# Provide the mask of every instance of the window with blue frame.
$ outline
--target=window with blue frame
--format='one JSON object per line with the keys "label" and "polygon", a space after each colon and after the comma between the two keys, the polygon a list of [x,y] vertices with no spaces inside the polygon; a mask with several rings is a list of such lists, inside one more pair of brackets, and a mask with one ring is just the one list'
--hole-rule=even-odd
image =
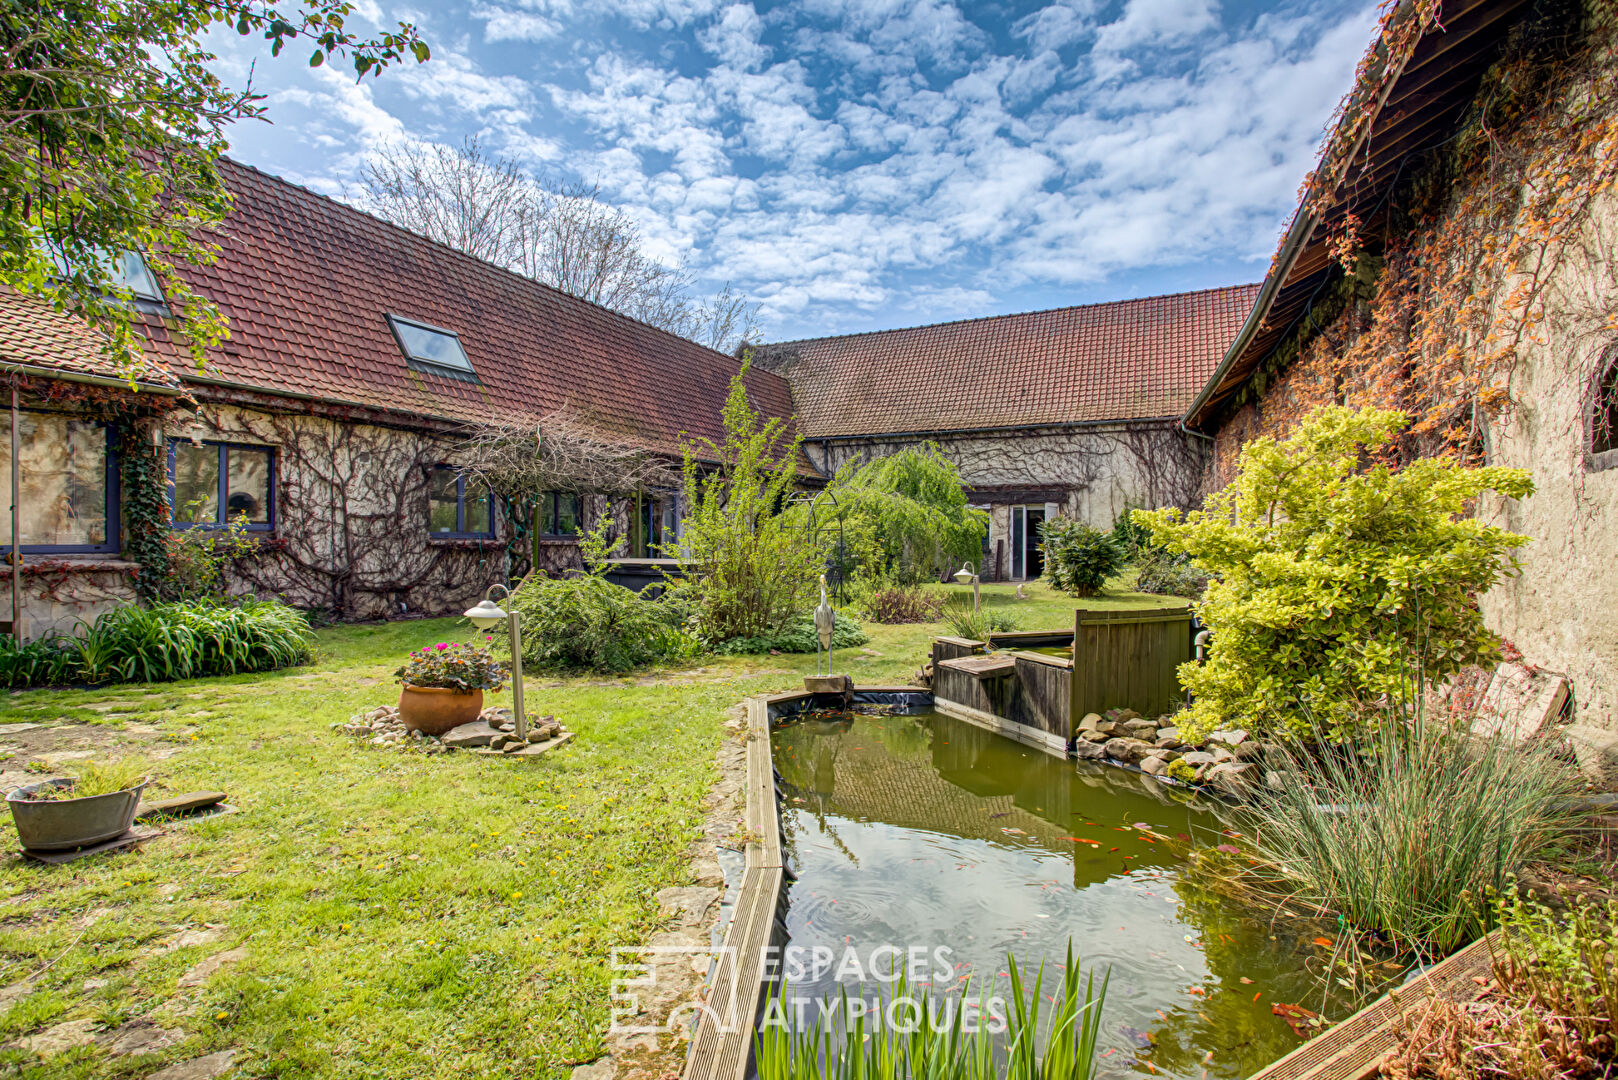
{"label": "window with blue frame", "polygon": [[544,537],[572,537],[580,534],[582,523],[581,498],[577,493],[552,491],[541,493],[539,506],[540,532]]}
{"label": "window with blue frame", "polygon": [[223,442],[171,441],[169,449],[169,469],[172,521],[175,528],[219,527],[244,519],[247,530],[270,531],[273,527],[274,452],[272,448]]}
{"label": "window with blue frame", "polygon": [[[111,553],[119,550],[117,477],[112,430],[105,424],[58,413],[25,411],[18,413],[19,471],[18,543],[23,554]],[[0,477],[9,477],[11,466],[11,415],[0,412]],[[10,552],[12,526],[10,498],[0,498],[0,551]]]}
{"label": "window with blue frame", "polygon": [[428,471],[428,531],[433,538],[466,538],[483,539],[492,538],[494,534],[490,499],[488,493],[458,474],[458,470],[450,466],[435,466]]}

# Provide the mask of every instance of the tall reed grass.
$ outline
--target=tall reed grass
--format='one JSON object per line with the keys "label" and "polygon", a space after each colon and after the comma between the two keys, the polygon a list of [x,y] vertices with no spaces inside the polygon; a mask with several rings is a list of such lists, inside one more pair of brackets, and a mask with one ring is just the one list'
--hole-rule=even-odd
{"label": "tall reed grass", "polygon": [[1335,745],[1317,739],[1311,752],[1294,745],[1281,752],[1283,790],[1253,807],[1254,855],[1298,901],[1337,913],[1354,926],[1375,933],[1400,950],[1440,956],[1478,937],[1492,922],[1490,898],[1506,889],[1508,876],[1568,838],[1573,822],[1566,800],[1573,777],[1545,743],[1512,744],[1502,737],[1474,738],[1467,723],[1429,717],[1419,691],[1407,701],[1384,709],[1365,744]]}
{"label": "tall reed grass", "polygon": [[[969,1000],[965,992],[957,999],[934,997],[929,989],[915,990],[901,977],[879,1011],[884,1017],[893,1003],[905,1002],[895,1013],[899,1024],[869,1023],[863,1011],[840,1029],[816,1016],[801,1030],[770,1021],[771,1017],[792,1016],[785,1004],[786,983],[780,984],[754,1041],[757,1080],[1092,1080],[1096,1073],[1096,1053],[1108,977],[1083,973],[1070,948],[1061,980],[1051,999],[1051,1012],[1042,1018],[1044,967],[1042,962],[1031,987],[1025,985],[1015,958],[1009,958],[1009,1008],[1002,1033],[984,1022],[990,1002],[979,994],[976,1009],[964,1008]],[[839,1015],[848,1016],[846,995]]]}

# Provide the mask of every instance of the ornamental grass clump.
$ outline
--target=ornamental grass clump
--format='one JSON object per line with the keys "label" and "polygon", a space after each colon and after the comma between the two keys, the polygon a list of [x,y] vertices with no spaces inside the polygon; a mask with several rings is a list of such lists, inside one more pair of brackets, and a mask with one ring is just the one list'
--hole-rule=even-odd
{"label": "ornamental grass clump", "polygon": [[72,786],[51,786],[40,789],[19,800],[34,802],[87,798],[127,791],[139,786],[146,777],[145,769],[135,761],[113,761],[103,763],[91,762],[80,766],[70,777],[73,781]]}
{"label": "ornamental grass clump", "polygon": [[1499,640],[1484,624],[1477,597],[1517,568],[1512,552],[1528,540],[1473,517],[1476,501],[1489,492],[1520,499],[1534,490],[1527,471],[1500,467],[1469,468],[1447,460],[1420,459],[1401,465],[1391,463],[1408,419],[1398,412],[1327,407],[1310,414],[1286,440],[1258,437],[1243,447],[1236,481],[1207,498],[1204,509],[1183,516],[1180,510],[1134,511],[1133,518],[1151,530],[1153,543],[1190,558],[1212,577],[1197,612],[1214,636],[1206,664],[1182,664],[1179,676],[1194,698],[1191,707],[1177,716],[1180,728],[1195,736],[1227,726],[1284,737],[1322,728],[1332,740],[1350,739],[1375,720],[1384,702],[1399,695],[1407,659],[1430,684],[1473,664],[1490,664],[1499,656]]}
{"label": "ornamental grass clump", "polygon": [[[1066,965],[1048,994],[1045,990],[1045,968],[1042,962],[1031,985],[1026,985],[1015,957],[1008,955],[1008,1000],[984,994],[935,995],[931,988],[913,986],[903,973],[893,982],[891,996],[851,1004],[845,993],[835,1009],[796,1008],[783,981],[768,999],[754,1039],[757,1080],[1088,1080],[1097,1075],[1102,1015],[1110,973],[1099,978],[1083,970],[1070,945]],[[808,1017],[805,1026],[795,1028],[796,1014]]]}
{"label": "ornamental grass clump", "polygon": [[1467,727],[1426,716],[1419,685],[1414,695],[1384,709],[1378,723],[1353,744],[1332,744],[1321,729],[1310,750],[1297,743],[1283,746],[1269,763],[1281,781],[1280,793],[1262,798],[1251,808],[1256,866],[1249,876],[1301,903],[1341,915],[1351,926],[1374,933],[1404,952],[1441,957],[1488,930],[1491,917],[1485,898],[1505,892],[1511,875],[1569,838],[1574,821],[1566,799],[1575,786],[1568,769],[1545,742],[1514,745],[1505,737],[1476,738]]}
{"label": "ornamental grass clump", "polygon": [[410,653],[405,664],[395,672],[396,679],[403,685],[420,688],[448,689],[463,693],[478,691],[499,692],[510,675],[507,666],[496,659],[487,647],[469,643],[441,642]]}

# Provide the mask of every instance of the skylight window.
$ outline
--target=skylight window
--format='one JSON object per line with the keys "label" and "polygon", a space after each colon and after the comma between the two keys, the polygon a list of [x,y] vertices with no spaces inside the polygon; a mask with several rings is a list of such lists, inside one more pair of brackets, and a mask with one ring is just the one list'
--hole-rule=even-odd
{"label": "skylight window", "polygon": [[138,252],[124,251],[112,259],[112,279],[115,284],[131,290],[136,298],[160,303],[165,300],[158,282],[143,258]]}
{"label": "skylight window", "polygon": [[409,360],[439,368],[471,374],[475,372],[456,334],[450,331],[389,314],[386,318],[404,354]]}

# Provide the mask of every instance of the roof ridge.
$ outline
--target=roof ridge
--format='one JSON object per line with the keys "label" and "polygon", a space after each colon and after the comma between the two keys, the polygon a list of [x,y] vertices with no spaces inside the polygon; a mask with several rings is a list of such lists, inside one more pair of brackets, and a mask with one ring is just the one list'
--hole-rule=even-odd
{"label": "roof ridge", "polygon": [[1155,300],[1195,296],[1208,293],[1260,288],[1263,282],[1249,282],[1146,296],[1094,302],[1086,304],[1065,305],[1060,307],[990,315],[931,323],[797,339],[761,343],[758,348],[772,348],[776,347],[923,330],[1073,311],[1137,304]]}
{"label": "roof ridge", "polygon": [[[426,236],[303,184],[299,184],[254,165],[227,156],[220,158],[227,164],[256,174],[278,185],[329,204],[342,211],[357,215],[417,242],[440,249],[450,255],[509,276],[525,284],[553,294],[564,302],[573,302],[594,308],[624,322],[643,327],[738,365],[741,361],[736,357],[631,316],[598,302],[574,295],[549,284],[487,260],[479,258],[445,243]],[[761,368],[752,369],[779,379],[784,378],[777,373]]]}

